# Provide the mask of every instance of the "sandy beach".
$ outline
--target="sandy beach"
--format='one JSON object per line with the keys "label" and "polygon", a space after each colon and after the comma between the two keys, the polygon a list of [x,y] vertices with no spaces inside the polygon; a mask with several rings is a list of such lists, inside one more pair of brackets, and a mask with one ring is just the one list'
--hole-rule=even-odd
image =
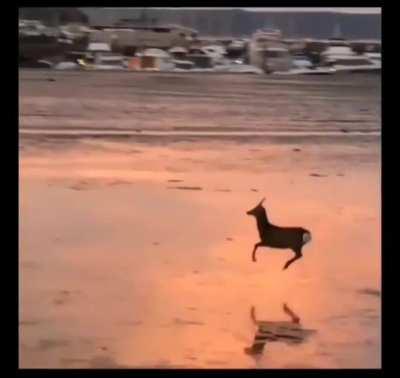
{"label": "sandy beach", "polygon": [[[85,73],[19,70],[20,157],[19,256],[19,363],[21,368],[381,368],[380,106],[380,75],[340,75],[333,77],[274,78],[254,75]],[[303,226],[312,232],[312,242],[304,247],[303,257],[283,272],[282,267],[293,254],[288,250],[259,249],[257,263],[251,262],[251,251],[258,238],[255,220],[245,213],[263,198],[270,221],[281,226]],[[300,318],[300,327],[312,331],[306,339],[290,344],[280,338],[266,343],[262,354],[250,355],[244,350],[252,345],[257,329],[250,312],[253,306],[258,320],[270,327],[290,321],[284,303]]]}

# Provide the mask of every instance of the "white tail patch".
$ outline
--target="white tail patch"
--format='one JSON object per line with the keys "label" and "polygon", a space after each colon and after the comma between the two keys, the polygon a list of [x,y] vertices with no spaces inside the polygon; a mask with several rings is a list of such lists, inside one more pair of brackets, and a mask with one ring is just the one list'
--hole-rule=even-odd
{"label": "white tail patch", "polygon": [[311,233],[307,232],[304,232],[303,235],[303,245],[311,241],[312,237],[311,239]]}

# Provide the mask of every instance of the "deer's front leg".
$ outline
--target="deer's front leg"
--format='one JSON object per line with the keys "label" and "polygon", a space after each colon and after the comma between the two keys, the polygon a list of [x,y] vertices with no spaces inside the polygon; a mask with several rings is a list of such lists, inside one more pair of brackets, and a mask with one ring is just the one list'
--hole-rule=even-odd
{"label": "deer's front leg", "polygon": [[254,246],[254,248],[252,254],[252,261],[255,262],[256,262],[256,251],[258,247],[262,244],[260,241],[258,244],[257,242]]}

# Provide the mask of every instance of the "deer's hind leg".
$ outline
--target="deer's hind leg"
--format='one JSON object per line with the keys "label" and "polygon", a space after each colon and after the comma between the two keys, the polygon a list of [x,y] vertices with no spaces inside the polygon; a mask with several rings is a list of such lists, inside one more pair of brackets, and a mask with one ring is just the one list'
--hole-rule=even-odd
{"label": "deer's hind leg", "polygon": [[295,256],[291,259],[286,262],[283,268],[283,270],[286,270],[293,262],[302,257],[301,247],[299,247],[294,249],[293,249]]}

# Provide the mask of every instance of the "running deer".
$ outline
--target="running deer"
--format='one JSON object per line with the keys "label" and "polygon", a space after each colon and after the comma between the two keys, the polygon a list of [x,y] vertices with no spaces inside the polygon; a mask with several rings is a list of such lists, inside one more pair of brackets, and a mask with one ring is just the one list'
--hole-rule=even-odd
{"label": "running deer", "polygon": [[258,231],[260,236],[261,241],[255,244],[252,254],[252,260],[256,262],[256,249],[261,246],[283,249],[291,249],[295,253],[294,257],[286,262],[283,268],[283,270],[287,269],[294,261],[302,257],[302,247],[311,240],[311,232],[301,227],[281,227],[271,224],[268,219],[265,208],[262,205],[265,200],[264,197],[257,206],[247,212],[248,215],[252,215],[256,218]]}

